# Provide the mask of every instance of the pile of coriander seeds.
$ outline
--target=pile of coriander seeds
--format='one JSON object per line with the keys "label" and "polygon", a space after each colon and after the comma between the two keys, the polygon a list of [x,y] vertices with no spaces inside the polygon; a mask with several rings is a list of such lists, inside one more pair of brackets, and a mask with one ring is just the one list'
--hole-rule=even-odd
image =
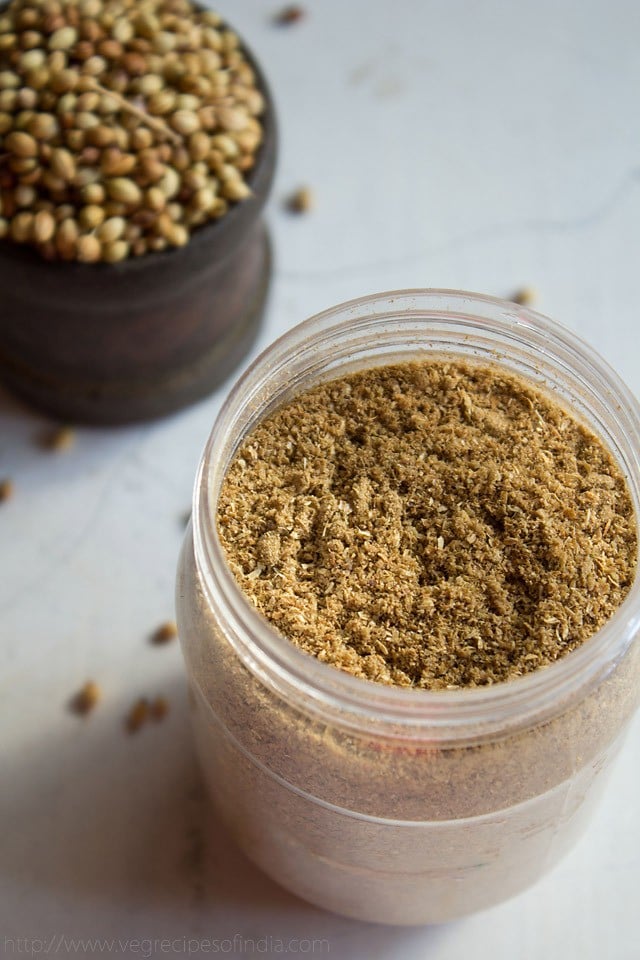
{"label": "pile of coriander seeds", "polygon": [[185,0],[13,0],[0,10],[0,238],[35,247],[45,259],[111,263],[186,244],[194,228],[224,216],[230,205],[252,195],[246,180],[262,141],[265,101],[236,34],[222,24],[220,17]]}

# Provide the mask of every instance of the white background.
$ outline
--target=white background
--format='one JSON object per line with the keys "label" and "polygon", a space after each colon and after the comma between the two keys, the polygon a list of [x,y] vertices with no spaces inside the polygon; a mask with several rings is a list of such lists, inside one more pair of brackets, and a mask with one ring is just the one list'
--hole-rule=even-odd
{"label": "white background", "polygon": [[[339,960],[467,960],[637,960],[640,956],[640,725],[634,725],[591,833],[556,871],[531,891],[496,909],[442,928],[397,930],[344,921],[299,902],[255,871],[208,818],[192,750],[178,645],[155,649],[147,640],[154,625],[173,615],[173,576],[197,461],[228,383],[211,399],[163,422],[113,431],[80,430],[74,450],[59,455],[43,452],[35,442],[46,421],[0,394],[0,474],[13,477],[16,497],[0,507],[0,798],[0,954],[18,952],[4,937],[252,938],[326,937]],[[505,296],[524,283],[539,288],[539,309],[578,330],[602,352],[637,393],[640,387],[637,302],[640,243],[640,6],[633,0],[538,0],[534,3],[463,0],[312,0],[306,21],[284,30],[272,26],[273,5],[259,0],[221,0],[220,8],[252,45],[274,86],[281,127],[281,159],[269,220],[278,255],[273,290],[260,347],[309,314],[350,297],[403,286],[453,286]],[[165,722],[127,737],[122,718],[136,696],[168,695],[173,709]],[[66,710],[66,700],[90,676],[104,689],[104,702],[91,718],[82,722]],[[283,211],[283,195],[306,182],[318,197],[315,212],[297,219]],[[118,955],[142,956],[132,945]],[[59,956],[73,950],[53,941]]]}

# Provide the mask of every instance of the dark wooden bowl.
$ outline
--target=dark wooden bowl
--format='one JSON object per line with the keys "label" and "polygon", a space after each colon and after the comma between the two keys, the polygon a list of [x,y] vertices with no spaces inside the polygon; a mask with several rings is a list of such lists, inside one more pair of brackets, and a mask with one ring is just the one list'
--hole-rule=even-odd
{"label": "dark wooden bowl", "polygon": [[277,131],[273,100],[261,69],[244,47],[266,100],[264,140],[248,181],[254,196],[231,207],[225,217],[196,229],[186,246],[109,265],[46,261],[30,248],[6,241],[0,242],[0,381],[26,400],[62,420],[108,425],[157,418],[209,394],[245,355],[258,332],[271,276],[270,244],[260,215],[272,186],[277,150]]}

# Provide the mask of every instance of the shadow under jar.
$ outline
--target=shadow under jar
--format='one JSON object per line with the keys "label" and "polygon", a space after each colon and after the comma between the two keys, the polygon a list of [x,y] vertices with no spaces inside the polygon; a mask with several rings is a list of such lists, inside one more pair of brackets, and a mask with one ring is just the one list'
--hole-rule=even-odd
{"label": "shadow under jar", "polygon": [[243,53],[255,72],[259,89],[265,97],[265,110],[261,118],[264,136],[254,167],[246,179],[253,196],[236,204],[220,219],[197,228],[185,246],[108,265],[45,260],[32,248],[7,241],[0,241],[0,381],[29,402],[60,419],[108,425],[160,417],[204,397],[219,385],[249,350],[259,330],[270,282],[272,267],[270,241],[261,214],[272,185],[277,151],[277,130],[273,99],[259,66],[243,44]]}
{"label": "shadow under jar", "polygon": [[554,397],[595,432],[609,448],[625,474],[638,518],[640,498],[640,409],[612,369],[570,331],[522,307],[471,294],[447,291],[409,291],[373,297],[339,306],[300,325],[270,347],[238,382],[214,426],[196,481],[192,529],[187,534],[179,566],[177,596],[179,630],[190,684],[196,742],[215,806],[249,857],[281,884],[311,902],[357,919],[398,924],[439,923],[484,908],[519,892],[542,875],[569,850],[588,823],[640,696],[640,584],[637,577],[625,602],[598,633],[562,659],[527,676],[488,687],[430,691],[390,687],[353,677],[302,653],[268,623],[248,601],[226,563],[215,522],[218,496],[229,462],[254,425],[293,395],[321,382],[362,368],[417,359],[444,358],[491,364],[520,375]]}

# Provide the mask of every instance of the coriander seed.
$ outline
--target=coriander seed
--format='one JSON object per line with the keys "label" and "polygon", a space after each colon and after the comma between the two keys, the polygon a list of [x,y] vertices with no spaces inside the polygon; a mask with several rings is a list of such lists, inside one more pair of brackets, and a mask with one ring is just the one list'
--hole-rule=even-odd
{"label": "coriander seed", "polygon": [[298,189],[287,199],[286,206],[291,212],[300,214],[308,212],[313,208],[314,202],[313,194],[310,188],[305,186]]}
{"label": "coriander seed", "polygon": [[306,16],[304,8],[298,5],[291,5],[285,7],[276,14],[275,18],[275,22],[280,25],[288,26],[297,23],[303,19]]}
{"label": "coriander seed", "polygon": [[86,716],[93,711],[102,698],[102,693],[98,684],[91,680],[86,682],[78,692],[72,699],[70,704],[72,711],[81,716]]}
{"label": "coriander seed", "polygon": [[528,306],[532,305],[537,299],[537,292],[533,287],[529,286],[521,287],[513,293],[510,299],[515,303],[519,305]]}
{"label": "coriander seed", "polygon": [[[15,210],[3,213],[3,231],[13,242],[32,244],[46,257],[94,262],[96,245],[85,240],[95,228],[95,216],[81,213],[86,205],[104,204],[104,217],[120,215],[129,221],[143,206],[146,189],[157,184],[168,201],[180,196],[181,216],[170,230],[149,219],[125,251],[119,240],[101,244],[101,258],[113,263],[125,256],[140,256],[164,246],[183,246],[197,226],[224,215],[229,207],[212,203],[210,197],[223,195],[229,203],[241,203],[252,195],[246,180],[261,144],[265,100],[235,35],[218,18],[185,0],[150,0],[144,9],[132,15],[125,0],[91,0],[89,6],[73,3],[56,5],[53,12],[24,4],[32,0],[11,0],[2,13],[6,29],[0,36],[0,200],[6,204],[8,192],[15,197],[18,209],[29,215],[39,212],[39,202],[73,205],[69,218],[80,227],[76,237],[69,226],[52,238],[41,227],[32,232],[29,221]],[[232,167],[232,172],[220,170],[220,162]],[[162,209],[156,195],[153,209]]]}
{"label": "coriander seed", "polygon": [[177,638],[178,634],[177,624],[173,621],[167,621],[159,626],[152,635],[151,640],[154,645],[162,645]]}
{"label": "coriander seed", "polygon": [[134,703],[125,719],[125,729],[131,734],[138,732],[147,721],[149,717],[149,701],[145,698],[141,698]]}
{"label": "coriander seed", "polygon": [[152,702],[150,708],[150,714],[152,719],[157,722],[162,721],[168,714],[170,709],[168,700],[162,696],[157,696]]}
{"label": "coriander seed", "polygon": [[52,451],[59,452],[67,451],[73,447],[75,443],[76,437],[75,431],[70,426],[59,426],[45,433],[42,439],[42,446]]}

